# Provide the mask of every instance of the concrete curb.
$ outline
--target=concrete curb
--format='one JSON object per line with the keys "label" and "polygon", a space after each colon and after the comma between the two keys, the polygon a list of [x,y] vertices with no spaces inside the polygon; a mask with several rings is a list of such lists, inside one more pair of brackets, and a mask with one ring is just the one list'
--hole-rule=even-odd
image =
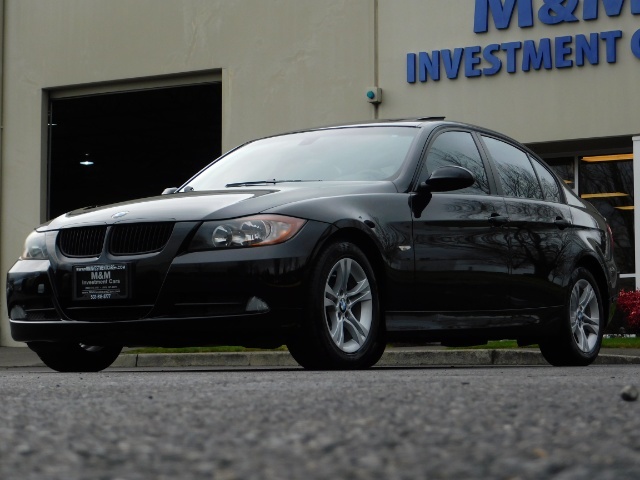
{"label": "concrete curb", "polygon": [[[386,351],[377,365],[383,367],[428,366],[549,366],[540,353],[533,350],[409,350],[395,349]],[[298,365],[288,352],[272,352],[195,353],[177,354],[122,354],[111,367],[136,368],[206,367],[297,367]],[[640,357],[620,355],[600,355],[594,364],[603,365],[640,364]]]}

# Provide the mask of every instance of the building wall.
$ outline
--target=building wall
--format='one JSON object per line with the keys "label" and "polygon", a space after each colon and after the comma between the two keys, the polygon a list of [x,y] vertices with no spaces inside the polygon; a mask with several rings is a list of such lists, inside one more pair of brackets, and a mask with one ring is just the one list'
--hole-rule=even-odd
{"label": "building wall", "polygon": [[[188,82],[193,74],[217,75],[223,81],[223,151],[251,138],[302,127],[379,118],[440,115],[497,129],[528,143],[639,134],[640,97],[633,92],[638,83],[640,62],[631,49],[634,33],[640,29],[640,15],[631,15],[631,7],[640,8],[639,0],[626,0],[619,16],[606,16],[602,0],[576,1],[577,10],[546,13],[574,20],[548,26],[537,15],[555,2],[520,0],[514,4],[532,8],[533,27],[519,28],[520,15],[514,13],[507,28],[498,30],[491,16],[486,33],[474,33],[475,11],[490,0],[180,0],[5,0],[4,17],[3,122],[0,173],[0,284],[4,293],[6,272],[20,253],[24,237],[44,219],[46,189],[46,114],[49,96],[154,86],[164,82]],[[489,45],[548,38],[569,37],[565,46],[572,49],[578,36],[611,31],[623,32],[616,49],[617,61],[609,64],[602,45],[598,64],[563,68],[555,68],[507,73],[505,65],[496,75],[483,74],[490,62],[483,60],[472,69],[483,71],[479,77],[466,78],[464,62],[457,79],[448,79],[443,70],[439,80],[407,82],[407,54],[427,54],[477,46],[481,52]],[[4,295],[0,299],[0,344],[11,345]],[[366,102],[365,89],[376,84],[383,88],[383,100],[378,108]],[[598,19],[584,21],[586,5],[600,5]],[[573,49],[564,60],[576,62]],[[495,54],[506,62],[504,51]]]}

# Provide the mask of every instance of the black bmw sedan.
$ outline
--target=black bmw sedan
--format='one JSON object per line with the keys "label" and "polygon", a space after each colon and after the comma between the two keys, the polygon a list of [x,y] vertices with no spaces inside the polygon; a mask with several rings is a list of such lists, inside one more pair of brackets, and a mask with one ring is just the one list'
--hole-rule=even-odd
{"label": "black bmw sedan", "polygon": [[481,344],[493,339],[516,338],[521,346],[536,344],[552,365],[589,365],[598,355],[604,330],[616,301],[618,273],[613,258],[610,228],[596,210],[569,190],[535,154],[508,137],[482,128],[435,118],[421,119],[338,126],[291,133],[252,141],[221,156],[179,188],[167,189],[162,196],[72,211],[37,228],[27,237],[23,254],[8,273],[7,302],[13,339],[27,343],[49,367],[59,371],[98,371],[111,365],[124,346],[239,345],[270,348],[285,344],[300,366],[313,369],[358,369],[375,365],[389,341],[438,342],[451,346]]}

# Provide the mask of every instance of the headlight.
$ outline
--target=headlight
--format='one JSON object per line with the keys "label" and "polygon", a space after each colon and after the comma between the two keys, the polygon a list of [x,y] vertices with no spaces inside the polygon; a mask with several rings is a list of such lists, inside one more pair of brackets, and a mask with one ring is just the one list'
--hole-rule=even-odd
{"label": "headlight", "polygon": [[297,218],[275,215],[257,215],[249,217],[229,220],[204,222],[198,230],[190,245],[190,250],[200,250],[271,245],[281,243],[293,237],[307,221]]}
{"label": "headlight", "polygon": [[26,238],[23,252],[20,258],[23,260],[44,260],[48,259],[47,249],[45,239],[46,234],[40,232],[34,231]]}

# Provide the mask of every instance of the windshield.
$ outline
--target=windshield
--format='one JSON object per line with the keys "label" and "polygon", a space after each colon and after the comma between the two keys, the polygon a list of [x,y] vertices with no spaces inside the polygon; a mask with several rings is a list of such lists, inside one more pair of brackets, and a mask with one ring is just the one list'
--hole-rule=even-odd
{"label": "windshield", "polygon": [[394,178],[402,166],[411,144],[420,129],[412,127],[352,127],[290,134],[254,141],[234,151],[215,162],[190,181],[184,189],[197,191],[294,181],[350,181],[383,180]]}

